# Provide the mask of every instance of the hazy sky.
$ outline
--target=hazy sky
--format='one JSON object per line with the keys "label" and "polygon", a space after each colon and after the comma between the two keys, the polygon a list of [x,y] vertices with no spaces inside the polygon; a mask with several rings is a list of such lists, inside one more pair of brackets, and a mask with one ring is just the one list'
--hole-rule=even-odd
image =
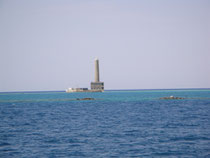
{"label": "hazy sky", "polygon": [[210,88],[210,0],[0,0],[0,91],[56,90],[64,90],[69,87],[90,87],[90,82],[94,80],[94,59],[98,56],[100,63],[100,79],[105,82],[105,89],[139,89],[174,88]]}

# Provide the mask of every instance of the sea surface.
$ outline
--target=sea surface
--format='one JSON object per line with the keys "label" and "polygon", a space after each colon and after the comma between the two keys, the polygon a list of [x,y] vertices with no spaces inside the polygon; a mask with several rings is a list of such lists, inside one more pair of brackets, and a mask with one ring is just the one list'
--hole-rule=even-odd
{"label": "sea surface", "polygon": [[[54,158],[69,157],[76,158],[80,157],[97,158],[104,158],[155,157],[210,157],[210,90],[206,89],[200,90],[158,90],[114,91],[106,91],[102,93],[76,93],[54,92],[39,92],[0,93],[0,158]],[[187,98],[180,100],[161,100],[160,97],[172,96]],[[88,97],[97,99],[95,100],[75,100]]]}

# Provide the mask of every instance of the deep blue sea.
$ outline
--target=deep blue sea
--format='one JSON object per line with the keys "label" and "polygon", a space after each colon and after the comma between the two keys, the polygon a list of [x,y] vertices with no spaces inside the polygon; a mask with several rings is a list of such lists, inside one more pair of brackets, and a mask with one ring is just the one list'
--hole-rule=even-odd
{"label": "deep blue sea", "polygon": [[[80,157],[97,158],[112,158],[146,157],[210,157],[210,90],[142,90],[137,91],[106,91],[102,93],[76,93],[54,92],[8,93],[0,93],[0,158],[52,158],[69,157],[76,158]],[[172,96],[170,95],[187,98],[182,100],[159,100],[160,97]],[[87,97],[96,98],[96,100],[73,100],[77,98],[85,98]]]}

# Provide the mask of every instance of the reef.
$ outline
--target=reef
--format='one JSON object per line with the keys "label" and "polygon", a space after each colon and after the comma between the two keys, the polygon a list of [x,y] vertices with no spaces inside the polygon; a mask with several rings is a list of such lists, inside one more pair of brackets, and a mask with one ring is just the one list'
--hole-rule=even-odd
{"label": "reef", "polygon": [[176,100],[181,99],[186,99],[182,97],[177,97],[171,96],[169,97],[163,97],[159,99],[162,99],[167,100],[171,99],[175,100],[176,98]]}
{"label": "reef", "polygon": [[95,100],[95,98],[78,98],[75,100]]}

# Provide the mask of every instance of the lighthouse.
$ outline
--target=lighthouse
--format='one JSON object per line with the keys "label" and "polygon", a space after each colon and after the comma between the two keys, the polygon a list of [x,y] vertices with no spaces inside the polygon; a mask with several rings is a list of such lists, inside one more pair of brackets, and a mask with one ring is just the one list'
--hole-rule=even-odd
{"label": "lighthouse", "polygon": [[95,82],[100,82],[99,79],[100,81],[99,76],[99,61],[96,57],[95,62]]}
{"label": "lighthouse", "polygon": [[104,82],[100,82],[99,69],[99,61],[96,57],[95,62],[95,82],[91,82],[91,90],[98,90],[103,91],[104,89]]}
{"label": "lighthouse", "polygon": [[91,82],[91,87],[90,91],[88,88],[70,88],[66,89],[66,92],[70,93],[71,92],[103,92],[104,90],[104,82],[100,82],[99,69],[99,61],[96,57],[95,62],[95,81],[93,82]]}

